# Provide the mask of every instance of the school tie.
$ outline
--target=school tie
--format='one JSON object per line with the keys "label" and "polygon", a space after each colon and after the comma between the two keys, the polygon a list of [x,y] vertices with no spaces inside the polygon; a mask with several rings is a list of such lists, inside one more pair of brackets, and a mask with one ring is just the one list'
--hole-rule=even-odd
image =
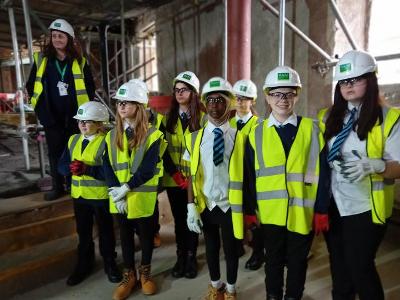
{"label": "school tie", "polygon": [[83,153],[83,152],[89,143],[89,140],[87,139],[83,139],[82,142],[81,149],[81,153]]}
{"label": "school tie", "polygon": [[224,144],[223,133],[221,129],[217,128],[216,127],[213,131],[214,135],[213,154],[213,161],[215,166],[218,166],[223,160],[224,148]]}
{"label": "school tie", "polygon": [[189,120],[188,119],[187,113],[183,112],[182,114],[181,112],[181,119],[183,123],[185,123]]}
{"label": "school tie", "polygon": [[244,124],[243,120],[239,119],[238,121],[237,119],[237,129],[240,130],[244,127],[245,123]]}
{"label": "school tie", "polygon": [[126,135],[128,140],[131,140],[129,139],[133,138],[134,134],[134,130],[130,127],[127,127],[125,130]]}
{"label": "school tie", "polygon": [[346,139],[350,133],[352,129],[354,122],[354,118],[357,111],[357,109],[353,108],[350,115],[349,119],[346,124],[339,133],[336,137],[336,138],[329,152],[328,157],[328,162],[330,162],[336,159],[340,156],[340,151],[343,144]]}

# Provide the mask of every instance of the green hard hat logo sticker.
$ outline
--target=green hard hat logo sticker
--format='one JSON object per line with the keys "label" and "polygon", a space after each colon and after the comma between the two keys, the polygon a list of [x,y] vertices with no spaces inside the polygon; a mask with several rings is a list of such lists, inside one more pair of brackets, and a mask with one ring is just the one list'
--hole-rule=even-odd
{"label": "green hard hat logo sticker", "polygon": [[56,22],[54,25],[56,27],[61,28],[61,23]]}
{"label": "green hard hat logo sticker", "polygon": [[125,95],[126,93],[126,89],[120,89],[118,92],[119,95]]}
{"label": "green hard hat logo sticker", "polygon": [[209,85],[211,86],[209,87],[220,87],[221,85],[219,80],[214,80],[216,81],[211,81]]}
{"label": "green hard hat logo sticker", "polygon": [[183,76],[183,79],[190,80],[191,80],[191,75],[187,74],[183,74],[182,78]]}
{"label": "green hard hat logo sticker", "polygon": [[277,76],[278,81],[283,80],[289,80],[289,73],[285,72],[286,73],[278,73]]}
{"label": "green hard hat logo sticker", "polygon": [[84,111],[81,107],[79,110],[78,108],[78,115],[83,115]]}
{"label": "green hard hat logo sticker", "polygon": [[343,64],[339,66],[339,69],[340,73],[347,72],[351,71],[352,67],[351,68],[351,63],[346,63],[348,64]]}
{"label": "green hard hat logo sticker", "polygon": [[241,85],[240,87],[240,91],[245,92],[247,91],[247,86]]}

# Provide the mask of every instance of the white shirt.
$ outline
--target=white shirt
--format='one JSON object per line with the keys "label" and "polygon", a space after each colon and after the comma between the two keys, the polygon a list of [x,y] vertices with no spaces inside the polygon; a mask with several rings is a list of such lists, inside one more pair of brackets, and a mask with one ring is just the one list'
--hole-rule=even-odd
{"label": "white shirt", "polygon": [[251,111],[242,117],[240,117],[236,112],[235,120],[236,118],[236,122],[240,120],[242,120],[245,125],[249,119],[253,116],[253,115]]}
{"label": "white shirt", "polygon": [[89,136],[83,135],[83,139],[85,139],[89,141],[89,142],[93,140],[97,135],[97,133],[95,134],[93,134]]}
{"label": "white shirt", "polygon": [[[235,141],[236,129],[231,128],[228,122],[225,123],[218,127],[218,128],[222,130],[224,139],[224,155],[223,162],[216,166],[214,165],[213,158],[213,147],[215,134],[212,131],[217,127],[209,121],[204,130],[204,132],[200,147],[200,162],[203,169],[204,175],[203,192],[207,200],[207,207],[210,211],[216,206],[220,207],[222,211],[226,212],[230,207],[228,200],[229,175],[228,171],[229,167],[229,161],[234,144]],[[184,154],[183,159],[190,161],[190,155],[187,150]]]}
{"label": "white shirt", "polygon": [[[344,178],[343,175],[332,168],[332,172],[331,189],[338,209],[341,216],[348,216],[362,213],[371,210],[370,199],[371,184],[368,176],[364,178],[358,183],[350,183],[348,179]],[[351,131],[349,135],[343,144],[341,150],[342,157],[344,161],[353,161],[358,159],[352,152],[352,150],[356,150],[363,157],[367,157],[366,144],[366,140],[361,141],[355,131]],[[396,123],[384,146],[384,150],[383,159],[400,161],[400,153],[398,146],[400,142],[400,132],[399,123]],[[346,124],[350,116],[350,112],[355,106],[348,102],[348,111],[344,119],[344,124]],[[336,137],[333,137],[328,143],[328,144],[330,150]],[[355,116],[355,120],[358,119],[359,113],[359,106]]]}
{"label": "white shirt", "polygon": [[282,123],[277,120],[273,115],[272,113],[269,115],[267,127],[277,126],[276,127],[284,126],[287,124],[291,124],[297,127],[297,115],[294,113]]}

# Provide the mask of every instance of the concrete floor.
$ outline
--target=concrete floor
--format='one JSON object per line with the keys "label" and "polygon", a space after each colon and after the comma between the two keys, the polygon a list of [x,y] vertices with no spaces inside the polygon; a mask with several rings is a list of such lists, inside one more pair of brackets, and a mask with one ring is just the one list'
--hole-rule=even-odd
{"label": "concrete floor", "polygon": [[[140,290],[136,290],[128,299],[172,299],[186,300],[203,299],[209,280],[205,257],[203,240],[201,239],[198,252],[200,269],[198,277],[194,279],[175,279],[170,275],[170,271],[175,262],[175,248],[172,222],[161,227],[162,246],[154,251],[152,267],[159,291],[155,296],[145,296],[141,294]],[[66,286],[65,279],[59,280],[21,295],[15,296],[13,300],[26,299],[34,300],[39,299],[67,300],[71,299],[110,299],[116,285],[108,282],[101,265],[99,257],[96,272],[81,284],[75,287]],[[387,300],[400,300],[400,226],[390,226],[384,242],[381,246],[377,260],[378,267],[383,283]],[[327,251],[323,240],[319,237],[314,241],[313,250],[313,255],[310,261],[308,272],[304,300],[316,299],[320,300],[331,299],[330,295],[331,283]],[[245,299],[258,300],[265,299],[264,276],[263,267],[257,271],[246,271],[243,266],[251,253],[247,247],[246,255],[240,259],[239,272],[237,286],[239,299]],[[221,252],[221,270],[223,275],[225,268],[223,255]],[[140,258],[137,252],[136,261]],[[117,259],[121,260],[120,252]]]}

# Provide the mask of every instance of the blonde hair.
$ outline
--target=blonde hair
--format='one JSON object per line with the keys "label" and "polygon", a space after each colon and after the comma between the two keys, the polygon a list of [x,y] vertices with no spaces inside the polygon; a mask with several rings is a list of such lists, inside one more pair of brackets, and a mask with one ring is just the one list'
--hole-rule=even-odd
{"label": "blonde hair", "polygon": [[[132,138],[128,140],[129,149],[132,149],[141,145],[145,142],[146,137],[148,130],[148,116],[145,109],[144,105],[139,103],[133,102],[132,104],[137,108],[133,117],[135,121],[134,134]],[[124,120],[120,116],[117,112],[116,117],[116,130],[115,141],[114,141],[118,148],[122,151],[123,149]]]}

